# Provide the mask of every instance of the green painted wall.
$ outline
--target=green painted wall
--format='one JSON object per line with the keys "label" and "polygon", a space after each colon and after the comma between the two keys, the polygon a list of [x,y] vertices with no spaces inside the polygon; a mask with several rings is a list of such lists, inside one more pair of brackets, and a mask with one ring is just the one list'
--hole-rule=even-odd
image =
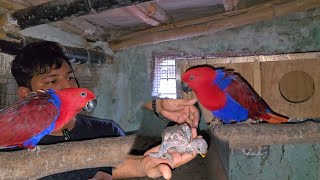
{"label": "green painted wall", "polygon": [[229,159],[229,179],[236,180],[304,180],[316,180],[320,179],[320,144],[291,144],[287,145],[271,145],[268,154],[261,156],[247,156],[236,154],[230,154]]}
{"label": "green painted wall", "polygon": [[99,101],[107,103],[107,106],[98,106],[93,115],[100,117],[108,117],[115,120],[127,131],[137,130],[142,119],[144,132],[150,135],[159,135],[167,122],[158,119],[151,113],[140,109],[141,104],[151,99],[151,65],[153,52],[160,52],[172,49],[197,56],[203,56],[207,54],[229,53],[270,54],[316,51],[320,51],[320,8],[306,12],[296,13],[292,15],[228,30],[223,31],[212,34],[175,41],[162,43],[129,49],[122,51],[116,53],[114,63],[106,68],[101,79],[100,85],[97,89],[99,96]]}

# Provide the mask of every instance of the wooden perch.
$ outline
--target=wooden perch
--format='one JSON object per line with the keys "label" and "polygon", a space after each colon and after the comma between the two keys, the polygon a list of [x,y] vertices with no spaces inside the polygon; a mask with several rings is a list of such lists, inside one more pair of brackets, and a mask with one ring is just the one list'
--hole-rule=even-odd
{"label": "wooden perch", "polygon": [[281,0],[276,0],[274,1],[244,9],[228,12],[221,15],[213,16],[205,18],[177,23],[169,24],[130,34],[125,36],[118,41],[110,42],[110,46],[114,51],[121,50],[126,48],[140,46],[157,43],[176,40],[198,36],[213,33],[224,30],[258,22],[272,19],[273,18],[283,16],[295,12],[304,11],[310,9],[320,7],[320,0],[296,0],[285,3]]}
{"label": "wooden perch", "polygon": [[238,124],[226,125],[219,125],[210,130],[216,138],[221,141],[229,143],[229,149],[236,148],[241,148],[256,147],[264,145],[279,144],[287,144],[310,143],[320,143],[320,122],[315,122],[310,121],[308,122],[289,124],[253,124],[253,128],[251,125],[243,123]]}
{"label": "wooden perch", "polygon": [[35,179],[54,174],[79,169],[99,167],[115,167],[120,164],[124,160],[134,143],[135,135],[125,137],[103,138],[99,139],[83,141],[61,143],[52,145],[40,146],[40,152],[28,152],[27,150],[23,150],[10,152],[0,152],[1,165],[0,166],[0,179],[20,179],[22,178]]}

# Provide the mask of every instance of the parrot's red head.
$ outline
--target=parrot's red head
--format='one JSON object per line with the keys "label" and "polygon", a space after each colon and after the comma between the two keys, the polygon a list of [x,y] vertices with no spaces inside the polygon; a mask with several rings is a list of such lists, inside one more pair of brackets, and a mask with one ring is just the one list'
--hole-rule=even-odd
{"label": "parrot's red head", "polygon": [[195,92],[196,93],[201,89],[212,84],[216,76],[216,73],[213,67],[208,65],[201,65],[199,66],[191,67],[183,73],[182,78],[182,89],[187,93],[191,91],[191,90]]}
{"label": "parrot's red head", "polygon": [[60,114],[56,122],[55,130],[59,129],[71,120],[75,115],[79,113],[82,109],[86,111],[90,111],[94,109],[96,107],[97,103],[95,94],[89,90],[84,88],[68,88],[56,91],[55,92],[61,101]]}

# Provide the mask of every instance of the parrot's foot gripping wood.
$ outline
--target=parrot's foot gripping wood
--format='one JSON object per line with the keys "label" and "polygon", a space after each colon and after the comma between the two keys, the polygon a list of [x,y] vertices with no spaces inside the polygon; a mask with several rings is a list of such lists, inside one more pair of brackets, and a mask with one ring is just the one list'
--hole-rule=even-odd
{"label": "parrot's foot gripping wood", "polygon": [[213,128],[217,125],[221,125],[224,123],[218,118],[214,117],[210,123],[209,126],[209,128]]}
{"label": "parrot's foot gripping wood", "polygon": [[253,124],[257,124],[263,121],[259,120],[257,120],[249,118],[248,120],[241,122],[240,123],[248,124],[249,126],[253,128],[257,133],[258,131],[253,125]]}
{"label": "parrot's foot gripping wood", "polygon": [[37,154],[38,155],[40,151],[40,147],[39,146],[35,146],[27,149],[28,152],[32,152],[32,153],[36,152]]}
{"label": "parrot's foot gripping wood", "polygon": [[185,124],[177,125],[179,124],[169,127],[168,127],[163,131],[162,138],[162,143],[161,143],[159,151],[155,153],[149,153],[149,156],[157,158],[169,159],[171,165],[173,161],[172,155],[169,154],[172,152],[187,153],[191,153],[195,152],[203,156],[207,153],[207,150],[208,146],[206,141],[200,136],[194,139],[192,139],[192,132],[190,127],[188,124],[184,123]]}

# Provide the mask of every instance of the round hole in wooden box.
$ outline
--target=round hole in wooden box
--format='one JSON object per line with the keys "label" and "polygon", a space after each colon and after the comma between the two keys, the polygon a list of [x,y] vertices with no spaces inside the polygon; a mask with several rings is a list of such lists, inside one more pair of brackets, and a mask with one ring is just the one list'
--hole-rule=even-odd
{"label": "round hole in wooden box", "polygon": [[308,100],[313,96],[314,92],[314,81],[312,77],[310,75],[303,71],[299,70],[295,70],[287,73],[280,79],[279,85],[279,89],[282,96],[288,101],[294,103],[299,103],[304,102]]}

